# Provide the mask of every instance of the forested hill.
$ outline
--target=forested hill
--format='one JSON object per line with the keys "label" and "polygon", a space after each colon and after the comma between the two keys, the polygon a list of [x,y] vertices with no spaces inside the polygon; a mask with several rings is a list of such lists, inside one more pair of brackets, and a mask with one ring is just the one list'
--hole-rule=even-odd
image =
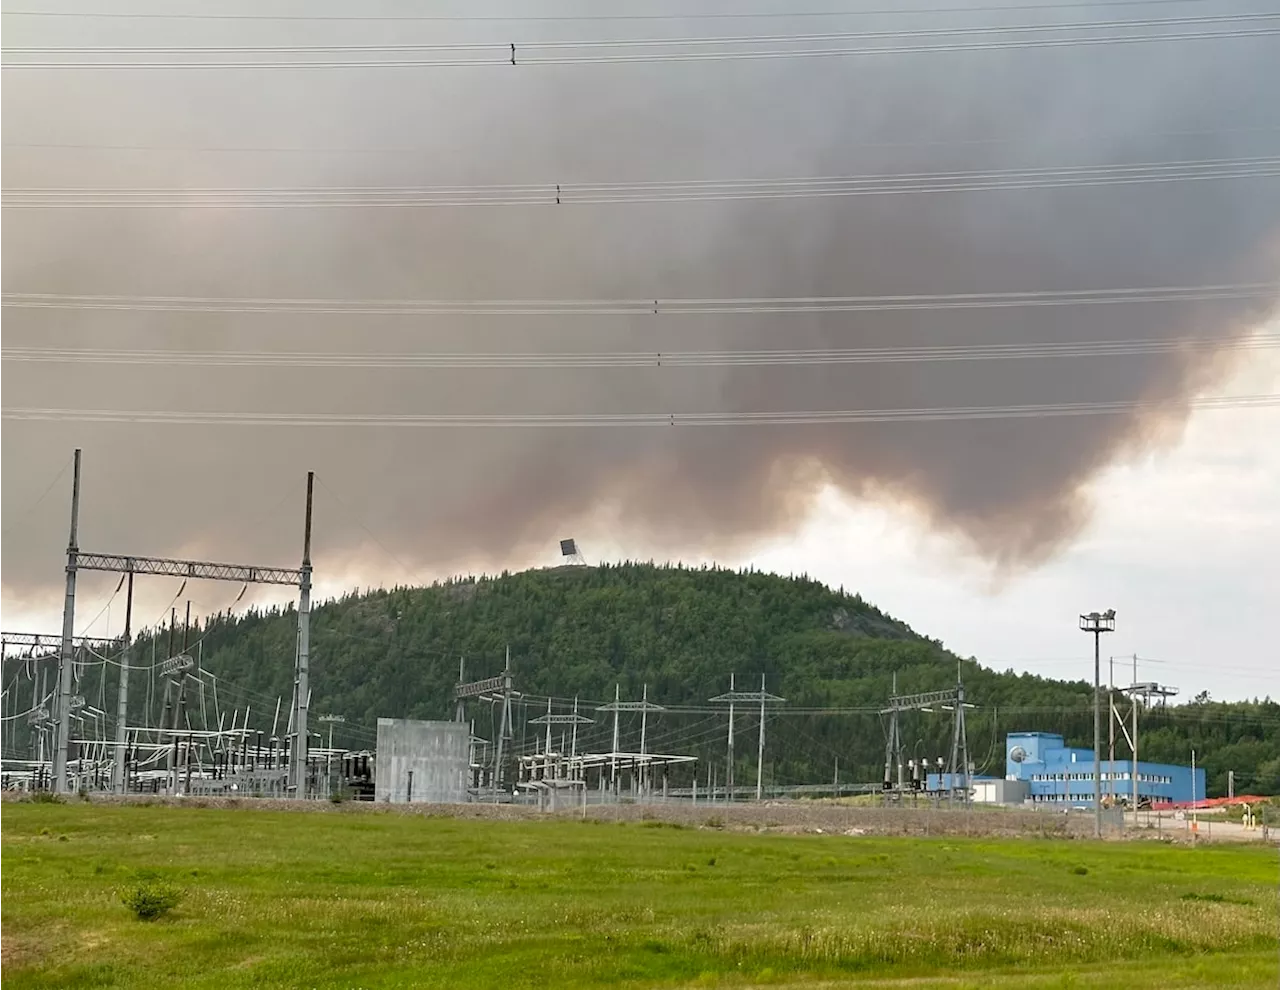
{"label": "forested hill", "polygon": [[[497,674],[509,646],[518,690],[528,699],[517,710],[517,740],[532,748],[537,727],[523,724],[546,710],[546,698],[581,698],[584,712],[598,721],[582,730],[582,743],[608,748],[611,723],[591,708],[613,697],[616,682],[624,699],[638,700],[646,684],[651,702],[682,709],[649,716],[649,750],[690,753],[723,765],[725,721],[706,700],[729,689],[729,674],[736,671],[739,689],[757,690],[763,672],[768,690],[787,699],[769,718],[766,779],[781,783],[830,782],[839,762],[841,780],[878,781],[884,758],[884,725],[878,712],[891,692],[894,675],[901,693],[948,688],[956,682],[958,657],[862,599],[811,580],[756,572],[625,564],[551,569],[356,594],[318,606],[312,614],[312,714],[343,714],[336,737],[353,746],[370,745],[377,717],[450,718],[460,656],[465,658],[468,680]],[[1280,704],[1191,705],[1149,715],[1143,733],[1144,756],[1185,762],[1193,744],[1209,772],[1210,792],[1224,789],[1226,769],[1235,769],[1238,788],[1280,792]],[[968,658],[960,664],[968,698],[977,706],[968,717],[971,754],[979,769],[1003,774],[1003,734],[1010,730],[1061,731],[1079,745],[1092,741],[1090,685],[993,671]],[[255,725],[269,724],[277,696],[289,710],[297,615],[287,610],[212,618],[198,634],[202,664],[218,678],[221,708],[253,704]],[[932,758],[947,751],[948,714],[908,715],[902,728],[906,750]],[[740,717],[742,780],[754,779],[756,713]],[[492,737],[489,708],[475,703],[470,712],[481,736]],[[623,720],[624,746],[638,746],[639,715]],[[148,663],[152,645],[142,640],[134,663]],[[135,688],[131,697],[141,707],[146,694]]]}

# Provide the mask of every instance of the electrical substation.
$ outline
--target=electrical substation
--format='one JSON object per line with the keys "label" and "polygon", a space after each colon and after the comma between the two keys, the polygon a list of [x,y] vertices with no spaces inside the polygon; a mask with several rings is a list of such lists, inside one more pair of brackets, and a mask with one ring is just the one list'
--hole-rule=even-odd
{"label": "electrical substation", "polygon": [[[314,476],[308,473],[301,564],[296,569],[86,551],[80,548],[81,450],[75,450],[62,634],[0,633],[4,659],[14,663],[13,685],[5,689],[7,739],[2,769],[6,785],[51,790],[58,793],[100,790],[178,794],[233,794],[285,797],[318,796],[333,790],[335,773],[350,773],[343,785],[359,790],[370,789],[370,756],[311,747],[308,720],[311,691],[309,679],[312,509]],[[162,576],[196,580],[298,587],[298,621],[292,698],[283,725],[278,698],[268,733],[249,718],[266,716],[249,705],[228,714],[218,702],[216,679],[191,652],[189,606],[181,643],[175,643],[176,613],[171,614],[167,655],[142,665],[131,650],[134,583],[139,576]],[[84,571],[119,573],[126,590],[124,634],[120,640],[104,641],[75,636],[77,576]],[[128,725],[130,672],[147,670],[149,685],[162,695],[162,711],[154,723]],[[105,709],[106,667],[117,669],[114,717]],[[31,680],[31,708],[20,715],[16,710],[23,680]],[[19,757],[17,731],[20,719],[28,726],[27,755]],[[99,705],[90,705],[81,687],[96,680]]]}
{"label": "electrical substation", "polygon": [[[885,707],[856,713],[879,718],[886,743],[882,781],[841,781],[839,758],[831,783],[766,783],[766,725],[788,711],[786,699],[768,691],[764,674],[755,690],[743,690],[731,673],[727,690],[699,704],[662,705],[651,700],[647,683],[628,698],[617,683],[610,701],[538,696],[517,691],[519,674],[508,647],[499,669],[472,681],[460,659],[450,721],[377,717],[375,745],[350,747],[349,739],[372,731],[345,725],[345,715],[326,713],[311,721],[312,474],[308,473],[298,567],[260,566],[94,552],[80,549],[81,457],[75,451],[62,633],[3,632],[4,690],[0,702],[0,775],[6,790],[308,799],[345,798],[392,803],[519,803],[550,811],[614,803],[721,803],[785,797],[863,796],[887,806],[967,808],[971,803],[1081,807],[1101,791],[1104,806],[1150,806],[1204,795],[1204,771],[1137,762],[1139,711],[1176,694],[1176,689],[1136,681],[1130,688],[1110,688],[1108,755],[1067,747],[1061,736],[1042,732],[1007,732],[1004,775],[984,776],[998,741],[980,769],[970,757],[966,712],[973,709],[958,668],[953,688],[899,694],[896,674]],[[222,680],[204,664],[204,635],[173,607],[191,580],[240,583],[239,601],[251,584],[297,587],[297,623],[291,697],[264,697]],[[75,635],[77,576],[84,571],[118,573],[125,600],[123,635],[114,639]],[[170,607],[166,638],[151,629],[148,656],[142,656],[132,634],[135,578],[174,577],[183,582]],[[944,735],[912,722],[915,748],[903,746],[904,720],[939,714],[950,722],[943,752],[923,752],[922,740]],[[736,753],[742,719],[754,733],[754,775],[749,754]],[[572,565],[585,566],[575,540],[562,540],[561,553]],[[1132,759],[1116,759],[1116,738],[1124,741]],[[800,716],[849,714],[840,710],[800,711]],[[1114,694],[1128,695],[1130,711],[1122,714]],[[1074,769],[1092,761],[1098,779]],[[146,697],[130,705],[131,686]],[[723,739],[724,759],[712,756]]]}

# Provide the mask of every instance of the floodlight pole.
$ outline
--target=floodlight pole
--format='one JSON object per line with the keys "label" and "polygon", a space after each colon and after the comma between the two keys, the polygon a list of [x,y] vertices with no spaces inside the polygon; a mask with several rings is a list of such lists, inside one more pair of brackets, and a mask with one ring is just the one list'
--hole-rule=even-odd
{"label": "floodlight pole", "polygon": [[[1094,635],[1095,641],[1094,712],[1094,786],[1095,838],[1101,839],[1102,835],[1101,738],[1100,701],[1101,697],[1100,676],[1100,640],[1101,634],[1115,631],[1115,609],[1109,609],[1105,613],[1093,612],[1079,616],[1081,630]],[[1134,771],[1136,775],[1137,769],[1135,764]]]}
{"label": "floodlight pole", "polygon": [[71,706],[75,601],[78,545],[77,541],[81,470],[81,449],[77,448],[74,453],[73,485],[69,540],[67,552],[66,579],[62,635],[59,670],[58,739],[54,755],[54,786],[57,793],[68,793],[69,787],[67,762],[69,757],[71,725]]}

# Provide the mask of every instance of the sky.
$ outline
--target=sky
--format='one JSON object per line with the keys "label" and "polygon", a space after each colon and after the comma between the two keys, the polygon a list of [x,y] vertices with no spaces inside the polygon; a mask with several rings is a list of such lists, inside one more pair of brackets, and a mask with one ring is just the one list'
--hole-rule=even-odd
{"label": "sky", "polygon": [[[1181,23],[1182,7],[994,9],[772,17],[704,19],[644,6],[645,21],[600,20],[588,4],[559,3],[564,20],[523,22],[514,3],[419,23],[419,7],[390,0],[356,17],[343,4],[276,2],[209,20],[168,16],[205,7],[155,9],[151,18],[5,16],[2,601],[5,627],[58,628],[70,450],[85,449],[84,548],[278,566],[297,559],[304,472],[315,470],[319,593],[556,563],[556,540],[573,534],[591,559],[684,560],[807,574],[856,591],[928,635],[992,665],[1074,677],[1089,673],[1079,611],[1118,610],[1107,652],[1149,657],[1138,676],[1228,698],[1275,694],[1276,651],[1263,628],[1277,589],[1277,408],[1197,410],[1199,397],[1280,393],[1274,356],[1280,243],[1279,121],[1257,93],[1280,88],[1275,37],[1251,36],[1234,21]],[[1005,46],[973,51],[629,63],[575,59],[731,49],[716,37],[765,35],[769,46],[857,46],[920,47],[923,27],[990,34]],[[119,631],[122,605],[110,575],[82,576],[77,632]],[[497,48],[495,65],[354,67],[389,46],[420,43],[447,58]],[[1007,47],[1088,19],[1143,43]],[[886,415],[975,408],[928,421],[741,425],[740,417]],[[233,586],[187,588],[196,614],[267,600]],[[147,581],[137,594],[141,626],[164,619],[179,582]],[[396,416],[508,416],[507,427],[405,427]],[[1015,407],[1110,404],[1110,414],[1009,417]],[[162,68],[15,66],[79,59],[156,61]],[[312,45],[254,68],[228,66],[269,45]],[[595,312],[529,312],[520,300],[588,302]],[[560,52],[563,64],[508,63],[509,43],[527,53]],[[588,417],[576,428],[530,426],[531,415]],[[604,427],[598,417],[639,415],[671,425]],[[697,416],[728,416],[735,425],[690,425]],[[452,353],[470,366],[424,367]],[[375,425],[333,425],[331,417],[364,417]],[[171,67],[216,56],[220,68]]]}

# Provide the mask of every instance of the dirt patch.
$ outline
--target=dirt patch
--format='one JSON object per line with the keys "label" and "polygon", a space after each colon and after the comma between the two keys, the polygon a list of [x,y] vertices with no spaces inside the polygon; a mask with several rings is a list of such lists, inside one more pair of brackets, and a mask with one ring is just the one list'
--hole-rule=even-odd
{"label": "dirt patch", "polygon": [[10,966],[24,967],[38,964],[50,955],[50,948],[59,943],[55,934],[46,932],[39,938],[6,930],[0,943],[0,969],[7,970]]}

